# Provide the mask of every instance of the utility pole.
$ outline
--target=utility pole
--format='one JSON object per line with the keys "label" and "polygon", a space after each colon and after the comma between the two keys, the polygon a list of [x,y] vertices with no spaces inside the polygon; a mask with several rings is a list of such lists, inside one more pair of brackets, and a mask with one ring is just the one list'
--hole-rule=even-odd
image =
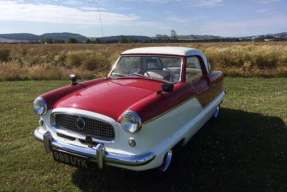
{"label": "utility pole", "polygon": [[103,37],[104,33],[103,35],[103,26],[102,17],[101,13],[100,0],[95,0],[96,5],[97,7],[96,6],[98,14],[99,25],[100,31],[98,32],[100,32],[99,36]]}

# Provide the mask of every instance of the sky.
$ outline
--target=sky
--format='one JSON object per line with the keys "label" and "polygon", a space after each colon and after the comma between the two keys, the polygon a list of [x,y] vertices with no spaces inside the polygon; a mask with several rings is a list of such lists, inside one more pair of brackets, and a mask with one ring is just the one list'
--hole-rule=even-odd
{"label": "sky", "polygon": [[170,30],[175,30],[179,34],[189,35],[190,34],[205,34],[227,36],[240,36],[264,34],[268,33],[287,32],[287,0],[0,0],[0,33],[29,33],[40,34],[52,32],[66,32],[79,33],[90,37],[94,37],[116,35],[139,35],[154,36],[157,34],[170,34]]}

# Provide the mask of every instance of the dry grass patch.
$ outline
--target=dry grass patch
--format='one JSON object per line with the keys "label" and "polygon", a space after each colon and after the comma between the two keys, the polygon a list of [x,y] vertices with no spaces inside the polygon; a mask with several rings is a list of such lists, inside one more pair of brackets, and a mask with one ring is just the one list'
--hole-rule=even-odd
{"label": "dry grass patch", "polygon": [[123,50],[132,48],[150,46],[181,46],[199,48],[208,56],[209,61],[213,64],[213,68],[217,70],[223,70],[226,75],[231,76],[262,76],[266,77],[283,76],[287,76],[287,43],[275,42],[271,43],[198,43],[176,44],[85,44],[60,44],[44,45],[38,44],[34,45],[24,44],[14,45],[2,44],[0,48],[0,80],[38,79],[61,79],[66,78],[71,71],[76,72],[84,78],[90,78],[106,75],[112,64]]}

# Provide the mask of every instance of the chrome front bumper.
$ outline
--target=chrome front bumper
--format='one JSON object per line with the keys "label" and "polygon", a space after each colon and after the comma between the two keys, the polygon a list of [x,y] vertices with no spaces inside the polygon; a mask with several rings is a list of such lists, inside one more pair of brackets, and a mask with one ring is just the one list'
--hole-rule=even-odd
{"label": "chrome front bumper", "polygon": [[56,151],[60,151],[65,152],[70,154],[79,155],[89,158],[92,162],[96,162],[99,168],[103,168],[104,164],[116,165],[133,166],[142,166],[147,164],[155,158],[154,154],[150,152],[145,154],[137,155],[128,155],[124,154],[107,152],[103,143],[99,143],[95,146],[89,147],[84,147],[76,145],[69,144],[62,142],[60,142],[54,139],[49,131],[45,131],[40,127],[34,131],[34,137],[40,141],[44,142],[44,145],[47,152]]}

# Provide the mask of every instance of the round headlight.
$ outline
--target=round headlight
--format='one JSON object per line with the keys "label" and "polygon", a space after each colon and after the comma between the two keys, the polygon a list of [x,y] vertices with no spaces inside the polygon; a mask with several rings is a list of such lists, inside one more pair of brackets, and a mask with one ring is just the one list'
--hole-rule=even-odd
{"label": "round headlight", "polygon": [[45,100],[41,97],[39,97],[35,99],[33,103],[35,113],[39,115],[42,115],[46,113],[47,111],[47,104]]}
{"label": "round headlight", "polygon": [[139,115],[135,112],[131,111],[128,111],[123,114],[123,117],[121,121],[121,126],[122,124],[123,129],[132,134],[137,132],[141,129],[142,125],[142,121]]}

